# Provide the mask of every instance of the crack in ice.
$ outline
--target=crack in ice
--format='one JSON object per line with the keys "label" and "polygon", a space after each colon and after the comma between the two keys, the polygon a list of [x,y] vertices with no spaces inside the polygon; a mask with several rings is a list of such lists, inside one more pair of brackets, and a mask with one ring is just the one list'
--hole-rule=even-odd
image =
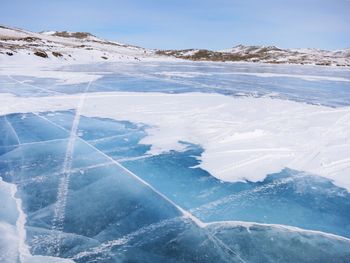
{"label": "crack in ice", "polygon": [[[160,192],[151,185],[139,177],[134,173],[106,154],[87,141],[77,136],[77,134],[74,134],[75,137],[90,147],[110,160],[128,174],[137,180],[151,189],[155,193],[168,202],[173,206],[181,213],[183,218],[186,218],[192,221],[196,225],[200,228],[204,230],[204,234],[211,240],[218,245],[228,251],[235,256],[241,262],[245,263],[238,253],[234,251],[226,245],[223,241],[218,239],[215,235],[213,235],[208,231],[206,229],[207,223],[202,222],[199,218],[195,217],[192,213],[184,209],[178,205],[176,203]],[[63,130],[67,131],[65,128],[57,124],[42,116],[38,115],[37,116],[47,121]],[[119,244],[122,240],[115,241]],[[63,229],[58,232],[63,233],[62,232]],[[55,243],[58,245],[60,243]]]}
{"label": "crack in ice", "polygon": [[[81,111],[85,100],[85,96],[92,82],[91,80],[85,89],[84,93],[81,96],[76,111],[70,132],[67,147],[62,170],[62,176],[59,182],[56,204],[54,210],[54,216],[52,222],[52,229],[57,231],[62,232],[64,227],[65,211],[67,202],[68,192],[74,152],[74,148],[77,136],[77,132],[80,120]],[[60,250],[61,234],[54,240],[53,248],[56,255],[59,256],[60,254]]]}
{"label": "crack in ice", "polygon": [[48,89],[43,88],[33,85],[23,82],[25,81],[20,81],[16,79],[9,75],[7,75],[8,78],[14,81],[19,84],[24,85],[26,85],[33,88],[38,89],[42,91],[43,91],[56,94],[66,94],[64,93]]}
{"label": "crack in ice", "polygon": [[4,117],[6,122],[8,125],[10,129],[14,135],[18,143],[18,145],[21,145],[21,142],[17,133],[10,121],[8,119],[6,115]]}

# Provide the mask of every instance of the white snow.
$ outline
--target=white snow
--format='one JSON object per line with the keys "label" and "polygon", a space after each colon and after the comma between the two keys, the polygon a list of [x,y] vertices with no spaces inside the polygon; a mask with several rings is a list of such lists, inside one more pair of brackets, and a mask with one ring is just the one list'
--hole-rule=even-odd
{"label": "white snow", "polygon": [[[179,59],[163,56],[159,56],[155,55],[153,50],[136,47],[105,40],[90,36],[85,39],[79,39],[72,37],[63,37],[53,36],[55,31],[50,32],[36,33],[18,29],[4,28],[0,27],[0,75],[42,77],[58,79],[63,84],[77,84],[99,79],[100,77],[99,73],[89,72],[66,71],[61,68],[73,65],[80,65],[104,63],[110,62],[119,63],[143,61],[173,61]],[[34,52],[39,50],[45,52],[49,57],[44,58],[34,55]],[[59,53],[63,57],[54,57],[53,52]],[[28,37],[35,40],[25,41],[23,39]],[[6,52],[14,55],[8,56]]]}
{"label": "white snow", "polygon": [[[94,63],[103,62],[111,62],[148,60],[154,60],[171,61],[176,59],[169,57],[156,55],[154,50],[122,44],[114,41],[108,41],[92,36],[81,39],[73,37],[61,37],[54,35],[54,31],[40,33],[36,33],[24,30],[11,28],[6,28],[0,27],[0,65],[30,65],[34,68],[41,65],[52,66],[52,64],[61,65]],[[49,58],[44,58],[34,55],[34,51],[45,51]],[[57,57],[51,52],[57,52],[63,56]],[[6,52],[14,54],[11,56],[7,55]],[[27,41],[25,38],[31,38]]]}
{"label": "white snow", "polygon": [[12,38],[16,39],[21,38],[28,37],[28,34],[19,30],[12,29],[6,28],[4,28],[0,27],[0,37],[1,39],[8,38]]}
{"label": "white snow", "polygon": [[[350,107],[336,109],[284,100],[265,98],[236,98],[215,94],[190,93],[184,94],[136,93],[111,92],[113,93],[87,93],[85,103],[81,111],[82,115],[93,117],[104,117],[120,120],[128,120],[132,122],[149,124],[148,135],[141,143],[152,144],[150,154],[158,154],[171,150],[184,150],[185,146],[178,141],[186,141],[201,145],[206,151],[202,154],[200,167],[208,171],[214,176],[225,181],[240,181],[244,180],[257,181],[263,180],[267,174],[278,172],[286,167],[304,171],[331,179],[337,185],[350,190],[350,182],[349,178],[350,168]],[[0,97],[0,115],[18,112],[47,111],[75,109],[81,94],[36,98],[21,98],[5,94]]]}

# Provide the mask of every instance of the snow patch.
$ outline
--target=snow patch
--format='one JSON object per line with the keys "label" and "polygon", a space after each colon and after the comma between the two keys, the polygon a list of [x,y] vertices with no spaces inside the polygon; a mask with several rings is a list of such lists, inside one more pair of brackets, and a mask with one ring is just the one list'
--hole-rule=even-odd
{"label": "snow patch", "polygon": [[[102,117],[147,124],[151,126],[148,130],[148,136],[140,142],[153,145],[149,153],[155,155],[172,150],[183,151],[186,146],[179,141],[186,141],[201,145],[205,150],[201,157],[200,167],[206,170],[221,180],[228,181],[261,181],[269,174],[278,172],[286,167],[322,176],[333,180],[336,185],[350,190],[350,181],[348,177],[350,170],[350,107],[336,109],[284,100],[265,98],[237,98],[216,94],[191,93],[183,94],[137,93],[109,92],[111,93],[92,93],[86,94],[85,106],[81,114],[90,117]],[[48,97],[42,98],[20,98],[7,94],[0,97],[0,115],[18,112],[33,112],[75,109],[77,100],[81,94]]]}

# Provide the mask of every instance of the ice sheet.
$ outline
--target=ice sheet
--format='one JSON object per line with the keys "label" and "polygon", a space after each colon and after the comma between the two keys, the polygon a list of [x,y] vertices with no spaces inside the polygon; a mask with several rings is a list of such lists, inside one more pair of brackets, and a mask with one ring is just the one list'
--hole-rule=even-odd
{"label": "ice sheet", "polygon": [[[137,173],[129,173],[103,152],[106,148],[99,143],[105,139],[112,144],[115,149],[122,148],[132,149],[147,134],[140,132],[148,127],[123,121],[118,122],[108,119],[80,117],[79,129],[75,129],[76,111],[35,114],[15,114],[6,116],[7,122],[2,122],[3,129],[11,134],[17,134],[17,140],[1,140],[3,145],[13,145],[14,149],[9,149],[0,156],[0,173],[4,180],[11,182],[22,204],[13,200],[18,211],[18,203],[23,208],[20,214],[25,215],[26,221],[27,241],[33,254],[67,257],[79,262],[97,259],[101,262],[118,262],[121,256],[126,259],[147,262],[186,262],[190,261],[211,262],[215,259],[224,262],[233,262],[256,261],[259,254],[269,255],[268,261],[276,261],[276,257],[282,260],[305,260],[317,262],[320,258],[324,259],[335,258],[341,263],[348,255],[349,239],[324,233],[276,225],[250,224],[240,222],[204,223],[180,207],[179,199],[171,198],[167,187],[163,188],[157,183],[140,180]],[[71,135],[70,130],[76,130],[77,134],[70,171],[62,228],[58,230],[53,223],[55,207],[61,197],[57,194],[62,176],[62,169]],[[316,199],[323,199],[322,191],[328,192],[327,200],[333,202],[334,196],[345,194],[326,182],[319,185],[321,195],[315,190]],[[183,173],[191,167],[185,157],[183,171],[165,163],[164,167]],[[289,243],[296,239],[305,244],[296,247],[296,252],[289,250]],[[224,212],[218,205],[209,204],[212,215]],[[49,262],[58,258],[30,257],[35,262]],[[259,244],[265,244],[272,237],[275,241],[268,248],[255,248]],[[296,190],[308,190],[304,183],[295,181]],[[337,199],[333,208],[346,209],[346,205]],[[223,187],[214,186],[222,193],[227,195],[230,191],[225,191],[225,184],[218,182]],[[195,180],[186,182],[191,185],[192,191],[196,191],[197,184]],[[173,186],[184,183],[178,175],[173,182]],[[24,127],[34,127],[37,122],[42,129],[29,129],[25,132]],[[175,160],[164,155],[166,160],[180,164],[180,160]],[[259,191],[259,186],[253,192],[267,196],[267,192]],[[260,188],[279,190],[268,184]],[[220,198],[216,203],[227,204],[227,200]],[[19,219],[21,232],[23,233],[24,221]],[[163,176],[160,181],[168,182],[168,178]],[[333,247],[325,252],[322,246]],[[145,172],[151,173],[155,169],[149,168]],[[329,225],[326,229],[332,232],[333,228]],[[278,196],[286,201],[285,194]],[[200,207],[201,212],[210,210]],[[181,142],[188,148],[191,144]],[[145,154],[141,150],[134,154]],[[187,198],[188,202],[197,198]],[[5,241],[11,240],[7,234]],[[308,203],[310,198],[303,197]],[[245,247],[236,246],[237,242]],[[246,204],[251,198],[245,198]],[[248,240],[253,234],[254,240]],[[126,150],[119,153],[128,154]],[[5,226],[8,232],[11,227]],[[280,216],[284,215],[280,209]],[[5,247],[5,251],[12,251]],[[185,194],[178,192],[179,196]]]}
{"label": "ice sheet", "polygon": [[[54,262],[61,259],[37,255],[65,257],[77,261],[119,262],[123,260],[149,262],[211,262],[218,260],[224,262],[259,262],[263,256],[265,262],[312,262],[329,261],[346,262],[349,257],[349,191],[350,113],[349,70],[333,68],[278,66],[222,63],[124,63],[91,64],[59,68],[55,65],[34,69],[30,62],[28,68],[17,65],[2,66],[0,81],[0,177],[7,182],[5,188],[0,188],[1,195],[6,204],[0,212],[0,248],[12,261],[18,259],[22,262]],[[235,222],[231,220],[255,221],[255,223]],[[209,223],[218,220],[229,220],[225,222]]]}

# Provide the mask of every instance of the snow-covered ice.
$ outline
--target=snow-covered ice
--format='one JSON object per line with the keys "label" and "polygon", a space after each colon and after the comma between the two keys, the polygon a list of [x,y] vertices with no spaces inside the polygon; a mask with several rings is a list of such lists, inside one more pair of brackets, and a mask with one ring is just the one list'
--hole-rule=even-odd
{"label": "snow-covered ice", "polygon": [[[149,153],[154,155],[173,150],[184,150],[184,145],[178,142],[185,141],[200,145],[206,150],[202,153],[200,167],[206,170],[216,177],[224,181],[261,181],[269,174],[278,172],[286,167],[311,173],[331,179],[339,186],[350,189],[350,181],[348,177],[350,170],[350,107],[332,108],[269,98],[237,98],[214,94],[188,93],[184,94],[138,93],[114,92],[112,93],[90,93],[86,95],[85,104],[81,111],[84,116],[110,118],[117,120],[127,120],[137,123],[144,123],[150,126],[147,137],[143,139],[141,143],[153,145]],[[18,98],[11,95],[3,96],[0,103],[7,108],[6,113],[23,112],[40,112],[76,109],[80,94],[63,96],[26,98]]]}

